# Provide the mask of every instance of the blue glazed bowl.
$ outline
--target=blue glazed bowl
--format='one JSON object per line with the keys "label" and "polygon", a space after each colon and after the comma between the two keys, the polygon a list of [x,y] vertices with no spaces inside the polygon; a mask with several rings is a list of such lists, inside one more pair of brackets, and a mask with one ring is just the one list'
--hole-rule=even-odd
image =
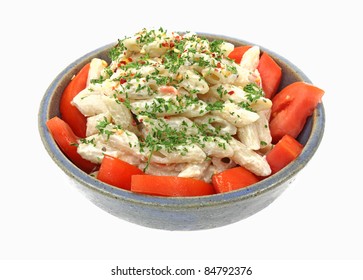
{"label": "blue glazed bowl", "polygon": [[[117,188],[102,182],[85,173],[75,166],[60,150],[47,129],[46,121],[55,116],[59,116],[59,105],[61,94],[73,75],[79,72],[81,68],[93,58],[97,57],[109,61],[107,54],[109,50],[116,43],[112,43],[91,52],[76,60],[66,68],[56,77],[47,90],[41,102],[38,117],[38,125],[41,138],[45,148],[53,160],[63,171],[74,185],[91,201],[96,205],[109,213],[127,221],[147,227],[168,230],[199,230],[219,227],[237,222],[258,212],[273,202],[289,185],[311,159],[318,148],[323,136],[325,121],[325,117],[323,104],[319,104],[312,115],[308,120],[298,139],[305,146],[301,154],[298,158],[276,174],[249,187],[232,192],[201,197],[179,198],[161,197],[137,194],[129,191]],[[262,51],[268,52],[280,66],[283,73],[280,89],[295,81],[311,82],[306,75],[290,62],[284,58],[260,46]],[[232,43],[236,46],[243,45],[251,45],[250,42],[224,36],[199,33],[211,40],[222,39]]]}

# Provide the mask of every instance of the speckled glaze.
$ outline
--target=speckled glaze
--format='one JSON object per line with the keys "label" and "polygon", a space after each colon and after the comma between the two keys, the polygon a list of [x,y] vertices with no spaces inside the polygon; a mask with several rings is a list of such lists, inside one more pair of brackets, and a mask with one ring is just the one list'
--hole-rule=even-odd
{"label": "speckled glaze", "polygon": [[[65,157],[52,138],[46,127],[46,121],[54,116],[59,116],[59,103],[61,94],[71,78],[75,74],[88,62],[95,57],[109,60],[107,56],[108,50],[116,43],[112,43],[89,53],[73,62],[56,77],[47,90],[41,102],[38,117],[38,126],[42,141],[47,151],[56,164],[61,168],[75,186],[91,201],[96,205],[109,213],[127,221],[147,227],[168,230],[200,230],[224,226],[244,219],[262,210],[274,201],[289,185],[298,173],[309,161],[317,150],[323,136],[325,121],[323,104],[319,104],[312,116],[308,120],[302,132],[298,137],[299,141],[305,145],[301,155],[292,163],[276,174],[250,187],[227,193],[201,197],[181,198],[172,198],[142,195],[113,187],[99,181],[80,170]],[[282,68],[283,76],[281,88],[295,81],[302,81],[311,82],[297,67],[284,58],[260,46],[262,51],[268,52]],[[209,39],[223,39],[232,43],[236,46],[250,44],[252,43],[237,39],[223,36],[200,33],[198,34]]]}

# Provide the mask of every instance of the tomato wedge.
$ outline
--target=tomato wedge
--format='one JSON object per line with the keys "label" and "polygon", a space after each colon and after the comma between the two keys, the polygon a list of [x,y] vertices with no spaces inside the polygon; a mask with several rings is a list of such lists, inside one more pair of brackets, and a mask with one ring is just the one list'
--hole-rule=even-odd
{"label": "tomato wedge", "polygon": [[265,94],[265,97],[270,99],[274,96],[278,89],[281,81],[282,76],[282,72],[281,68],[267,53],[263,53],[261,57],[260,56],[259,64],[257,68],[260,74],[262,82],[262,87]]}
{"label": "tomato wedge", "polygon": [[96,169],[97,165],[89,161],[82,158],[77,152],[77,148],[76,144],[79,137],[76,136],[69,125],[63,120],[56,116],[49,120],[48,120],[46,124],[48,129],[52,135],[54,139],[64,154],[78,167],[82,170],[88,173],[92,172]]}
{"label": "tomato wedge", "polygon": [[69,124],[73,131],[76,135],[82,138],[86,138],[86,129],[87,119],[76,107],[71,104],[71,102],[76,95],[81,91],[86,88],[87,78],[88,78],[88,74],[90,67],[90,63],[87,63],[79,72],[69,83],[63,92],[60,102],[60,110],[61,116],[64,121]]}
{"label": "tomato wedge", "polygon": [[270,128],[273,143],[277,143],[284,135],[288,134],[294,138],[296,138],[304,127],[306,120],[313,112],[324,94],[323,90],[315,86],[304,82],[296,82],[289,85],[275,95],[272,101],[273,104],[271,109]]}
{"label": "tomato wedge", "polygon": [[181,197],[195,196],[199,196],[215,194],[215,191],[212,185],[200,180],[192,178],[187,178],[172,176],[141,175],[133,175],[131,181],[131,191],[144,194],[164,196]]}
{"label": "tomato wedge", "polygon": [[117,158],[108,155],[104,155],[97,177],[99,180],[122,189],[131,190],[131,179],[132,175],[144,174],[139,168],[121,160]]}
{"label": "tomato wedge", "polygon": [[247,45],[245,46],[241,46],[235,47],[233,51],[228,55],[229,58],[234,60],[235,62],[239,64],[241,61],[244,54],[247,50],[251,48],[251,46]]}
{"label": "tomato wedge", "polygon": [[294,138],[289,135],[284,135],[281,139],[266,156],[266,159],[270,166],[272,173],[273,174],[279,171],[290,163],[298,157],[303,149],[303,145]]}
{"label": "tomato wedge", "polygon": [[240,166],[241,167],[236,167],[229,169],[217,174],[213,175],[212,179],[213,185],[217,193],[221,193],[228,192],[246,187],[253,184],[258,182],[259,180],[257,176],[245,168]]}

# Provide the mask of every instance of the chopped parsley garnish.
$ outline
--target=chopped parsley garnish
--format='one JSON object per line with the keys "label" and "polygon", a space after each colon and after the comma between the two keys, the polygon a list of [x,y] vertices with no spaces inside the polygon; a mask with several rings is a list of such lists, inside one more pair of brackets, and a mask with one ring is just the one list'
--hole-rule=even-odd
{"label": "chopped parsley garnish", "polygon": [[108,120],[105,116],[102,120],[98,121],[98,123],[96,126],[96,128],[99,132],[99,134],[103,134],[107,136],[107,140],[108,140],[110,136],[114,134],[116,129],[122,129],[120,125],[115,125],[108,121]]}
{"label": "chopped parsley garnish", "polygon": [[217,101],[213,103],[209,103],[206,108],[207,111],[221,111],[224,107],[224,102],[222,101]]}
{"label": "chopped parsley garnish", "polygon": [[[125,105],[133,114],[137,126],[144,126],[143,122],[149,122],[149,130],[147,134],[138,134],[140,152],[148,151],[145,170],[149,165],[153,154],[161,150],[171,153],[178,152],[182,157],[188,154],[190,147],[196,145],[202,148],[212,141],[219,148],[225,149],[232,136],[213,123],[213,118],[209,119],[208,123],[198,124],[192,121],[192,130],[189,122],[182,121],[177,127],[168,124],[168,119],[195,109],[196,116],[200,115],[211,114],[215,111],[223,111],[226,96],[235,94],[234,89],[229,89],[221,84],[217,87],[216,91],[220,100],[206,101],[201,96],[200,84],[206,82],[206,76],[216,71],[229,78],[231,74],[238,75],[238,70],[234,61],[224,56],[224,40],[209,41],[194,34],[172,35],[162,28],[155,30],[148,30],[144,28],[133,37],[126,37],[118,42],[108,53],[109,57],[114,63],[105,68],[99,78],[90,80],[92,84],[101,84],[111,79],[112,90],[110,95],[117,103]],[[243,87],[247,100],[237,104],[247,110],[253,111],[251,106],[255,101],[264,96],[263,89],[252,83]],[[108,139],[121,128],[105,117],[97,122],[96,128],[100,135],[105,135]],[[174,87],[176,91],[169,93],[161,92],[160,86],[167,86]],[[95,138],[89,139],[80,139],[80,143],[95,145]],[[263,140],[261,146],[268,145]],[[157,55],[154,55],[150,49],[154,50]],[[138,102],[140,98],[146,102]],[[131,149],[133,144],[129,143]],[[142,51],[134,51],[138,49]],[[205,69],[202,73],[201,69]]]}
{"label": "chopped parsley garnish", "polygon": [[243,89],[247,94],[246,96],[249,102],[253,102],[260,98],[260,97],[264,97],[265,95],[262,89],[255,84],[253,83],[249,83],[251,84],[247,84]]}
{"label": "chopped parsley garnish", "polygon": [[260,141],[260,145],[262,146],[266,146],[268,144],[264,141]]}
{"label": "chopped parsley garnish", "polygon": [[220,98],[223,98],[224,95],[228,94],[228,91],[221,85],[217,88],[217,92]]}
{"label": "chopped parsley garnish", "polygon": [[251,104],[252,104],[258,100],[260,98],[265,96],[264,92],[263,91],[260,87],[253,83],[249,83],[251,84],[247,84],[243,89],[247,94],[245,95],[247,99],[247,101],[243,101],[237,104],[242,108],[253,112],[255,111],[251,108]]}
{"label": "chopped parsley garnish", "polygon": [[82,138],[78,140],[83,144],[93,144],[91,145],[96,146],[95,139],[95,138],[88,139],[84,138]]}
{"label": "chopped parsley garnish", "polygon": [[100,84],[104,82],[106,80],[105,77],[104,78],[101,74],[100,77],[97,79],[92,79],[91,78],[90,83],[94,84],[99,83]]}
{"label": "chopped parsley garnish", "polygon": [[221,45],[225,42],[222,40],[215,40],[211,42],[210,45],[210,51],[213,52],[220,53],[221,51]]}
{"label": "chopped parsley garnish", "polygon": [[120,40],[119,38],[118,43],[118,44],[112,48],[111,49],[108,54],[109,58],[113,61],[117,60],[117,59],[126,49],[123,42],[125,40]]}

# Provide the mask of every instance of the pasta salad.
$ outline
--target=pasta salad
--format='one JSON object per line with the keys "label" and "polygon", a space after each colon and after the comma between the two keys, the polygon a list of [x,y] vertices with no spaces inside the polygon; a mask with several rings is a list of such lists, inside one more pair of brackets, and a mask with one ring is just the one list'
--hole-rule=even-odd
{"label": "pasta salad", "polygon": [[84,171],[111,185],[140,193],[174,196],[205,195],[229,191],[248,186],[282,169],[299,155],[303,147],[296,139],[306,121],[322,98],[324,91],[312,85],[301,82],[292,83],[278,92],[282,74],[281,68],[271,57],[257,46],[236,46],[223,40],[210,40],[191,32],[182,33],[172,32],[160,29],[143,29],[132,36],[120,40],[109,52],[109,62],[95,57],[81,69],[64,90],[60,102],[61,118],[55,116],[47,122],[48,129],[61,149],[71,161]]}
{"label": "pasta salad", "polygon": [[272,103],[269,99],[265,98],[261,86],[261,80],[257,68],[260,52],[257,46],[253,47],[246,52],[239,65],[227,56],[235,47],[219,39],[211,42],[192,33],[179,34],[162,30],[148,30],[144,29],[133,36],[119,41],[117,46],[110,53],[112,61],[109,65],[104,61],[96,58],[91,61],[87,86],[71,101],[87,119],[87,137],[81,140],[78,146],[78,152],[83,158],[95,163],[101,163],[105,154],[111,155],[138,167],[148,174],[198,178],[210,183],[212,175],[237,165],[243,166],[258,176],[268,176],[271,171],[263,153],[271,142],[268,120]]}

